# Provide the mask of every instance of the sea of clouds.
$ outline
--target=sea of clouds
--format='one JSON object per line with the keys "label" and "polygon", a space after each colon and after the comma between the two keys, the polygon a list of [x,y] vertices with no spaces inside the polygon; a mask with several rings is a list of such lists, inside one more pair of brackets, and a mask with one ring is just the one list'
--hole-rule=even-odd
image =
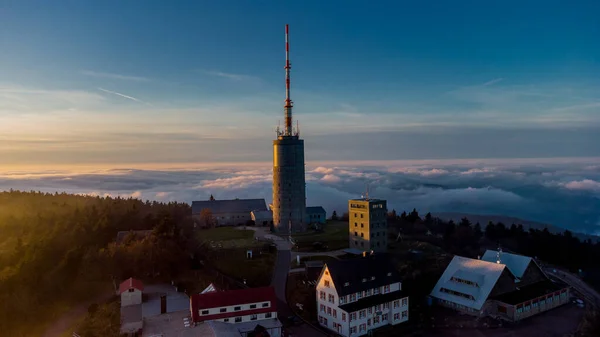
{"label": "sea of clouds", "polygon": [[[361,162],[311,163],[307,166],[307,206],[322,205],[330,215],[334,209],[341,215],[347,208],[347,199],[363,196],[368,183],[370,197],[388,199],[388,208],[399,211],[417,209],[420,213],[453,212],[504,215],[551,224],[583,233],[600,234],[600,158],[538,160],[526,159]],[[208,199],[211,194],[217,199],[244,198],[263,198],[269,203],[271,199],[271,163],[246,164],[178,169],[112,169],[83,172],[60,171],[0,171],[0,190],[18,189],[49,192],[62,191],[73,193],[130,197],[148,200],[189,202]]]}

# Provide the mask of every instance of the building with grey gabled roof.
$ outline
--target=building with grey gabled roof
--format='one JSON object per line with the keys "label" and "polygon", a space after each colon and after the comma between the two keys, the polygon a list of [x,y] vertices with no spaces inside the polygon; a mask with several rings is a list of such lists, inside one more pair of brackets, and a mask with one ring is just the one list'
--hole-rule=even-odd
{"label": "building with grey gabled roof", "polygon": [[234,199],[232,200],[217,200],[195,201],[192,202],[192,215],[197,222],[201,223],[200,215],[203,209],[209,209],[216,224],[217,226],[238,225],[245,225],[247,221],[252,219],[251,216],[251,211],[266,211],[267,209],[266,203],[264,199]]}
{"label": "building with grey gabled roof", "polygon": [[439,304],[450,308],[476,316],[490,316],[510,321],[518,321],[569,302],[570,293],[568,285],[550,280],[536,262],[530,257],[496,251],[488,250],[481,259],[474,259],[465,257],[455,256],[442,275],[433,289],[430,296]]}

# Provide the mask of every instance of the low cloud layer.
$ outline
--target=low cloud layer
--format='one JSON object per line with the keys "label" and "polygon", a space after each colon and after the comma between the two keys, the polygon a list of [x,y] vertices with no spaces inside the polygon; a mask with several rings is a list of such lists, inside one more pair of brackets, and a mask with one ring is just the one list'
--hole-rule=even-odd
{"label": "low cloud layer", "polygon": [[[421,212],[458,212],[505,215],[557,225],[575,231],[600,234],[600,159],[557,160],[482,160],[402,162],[377,162],[318,164],[307,167],[307,204],[324,206],[329,214],[335,209],[340,214],[347,209],[347,199],[358,197],[365,193],[368,183],[370,197],[388,199],[388,207],[397,211],[417,209]],[[225,167],[172,170],[152,170],[116,169],[82,173],[60,171],[0,172],[0,189],[38,190],[47,192],[64,191],[83,194],[120,196],[152,200],[189,202],[208,199],[211,194],[218,199],[241,198],[263,198],[271,202],[271,169],[269,163]]]}

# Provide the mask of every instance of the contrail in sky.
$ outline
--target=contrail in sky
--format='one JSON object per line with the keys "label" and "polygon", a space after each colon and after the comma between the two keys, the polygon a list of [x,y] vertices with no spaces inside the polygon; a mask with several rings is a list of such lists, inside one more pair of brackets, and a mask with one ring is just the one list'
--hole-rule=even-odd
{"label": "contrail in sky", "polygon": [[128,99],[144,104],[152,106],[152,104],[148,103],[131,96],[126,95],[116,92],[105,89],[98,87],[97,89],[101,91],[115,95]]}

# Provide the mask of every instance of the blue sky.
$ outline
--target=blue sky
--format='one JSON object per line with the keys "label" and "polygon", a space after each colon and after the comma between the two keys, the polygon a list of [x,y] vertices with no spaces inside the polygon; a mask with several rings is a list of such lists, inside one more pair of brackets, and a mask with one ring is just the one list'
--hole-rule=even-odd
{"label": "blue sky", "polygon": [[394,159],[600,156],[600,3],[596,1],[461,1],[379,2],[347,1],[94,1],[54,1],[50,7],[45,1],[14,1],[0,5],[0,155],[6,165],[155,162],[234,161],[271,161],[270,141],[274,136],[274,128],[283,115],[284,83],[284,24],[291,24],[292,96],[306,143],[308,160]]}

